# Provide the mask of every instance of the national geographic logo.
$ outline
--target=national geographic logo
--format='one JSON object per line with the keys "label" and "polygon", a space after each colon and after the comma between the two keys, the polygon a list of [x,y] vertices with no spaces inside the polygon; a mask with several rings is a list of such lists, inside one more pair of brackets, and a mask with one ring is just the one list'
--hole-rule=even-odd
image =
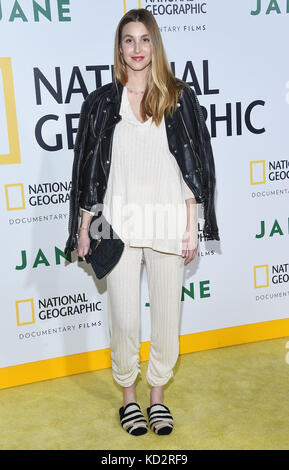
{"label": "national geographic logo", "polygon": [[70,10],[70,0],[45,0],[45,5],[43,5],[43,1],[40,3],[35,0],[8,0],[2,1],[0,0],[0,21],[5,21],[13,23],[34,22],[48,21],[69,22],[71,21]]}
{"label": "national geographic logo", "polygon": [[[190,18],[190,15],[197,18],[201,15],[204,16],[207,12],[207,2],[198,2],[194,0],[176,0],[172,1],[162,0],[123,0],[124,12],[125,14],[129,9],[142,8],[149,10],[154,16],[161,17],[168,19],[183,15],[186,19]],[[195,22],[193,23],[180,25],[172,24],[166,25],[162,24],[158,24],[160,31],[170,33],[177,33],[181,31],[186,32],[200,32],[206,30],[206,25]]]}
{"label": "national geographic logo", "polygon": [[33,324],[35,323],[35,312],[33,298],[29,298],[31,299],[25,299],[17,300],[15,301],[16,313],[17,326],[23,326]]}
{"label": "national geographic logo", "polygon": [[250,186],[258,186],[261,188],[262,185],[270,185],[274,183],[283,183],[283,186],[275,189],[262,189],[252,192],[251,196],[255,198],[262,197],[271,196],[288,195],[289,193],[288,187],[287,187],[289,179],[289,159],[282,159],[280,160],[270,161],[266,162],[265,160],[256,160],[250,162]]}
{"label": "national geographic logo", "polygon": [[260,288],[269,287],[269,267],[268,263],[263,265],[255,265],[254,268],[254,285],[255,289]]}
{"label": "national geographic logo", "polygon": [[270,283],[274,285],[285,283],[289,282],[289,263],[279,264],[273,265],[269,267],[269,264],[260,265],[254,266],[254,288],[262,288],[269,287]]}
{"label": "national geographic logo", "polygon": [[[103,323],[102,319],[94,318],[92,321],[85,317],[91,314],[95,315],[102,311],[101,301],[90,303],[84,292],[80,294],[66,295],[59,297],[54,297],[43,299],[38,299],[37,303],[37,307],[35,310],[33,298],[17,300],[15,301],[16,309],[16,316],[17,326],[22,328],[18,334],[18,339],[24,341],[30,340],[32,341],[38,338],[45,337],[54,336],[58,334],[66,334],[82,332],[86,333],[87,330],[97,327],[101,327]],[[45,325],[49,320],[48,327],[37,328],[37,323],[42,323],[43,320]],[[64,317],[70,323],[63,324]],[[61,320],[61,325],[55,325],[55,322]],[[76,321],[81,318],[81,322]]]}
{"label": "national geographic logo", "polygon": [[18,129],[15,98],[13,78],[11,58],[2,57],[0,60],[0,130],[1,128],[0,137],[0,164],[10,164],[21,163]]}
{"label": "national geographic logo", "polygon": [[289,12],[289,4],[288,0],[255,0],[255,10],[250,10],[250,14],[254,16],[262,14],[268,15],[271,14],[281,14],[283,13],[288,14]]}
{"label": "national geographic logo", "polygon": [[65,295],[58,297],[53,297],[41,299],[38,299],[36,303],[37,307],[34,306],[34,298],[15,300],[16,313],[16,318],[17,326],[20,327],[34,324],[39,320],[53,320],[66,317],[74,317],[102,311],[101,302],[90,302],[85,293],[78,293],[80,294]]}
{"label": "national geographic logo", "polygon": [[267,171],[266,168],[266,164],[265,160],[251,161],[250,164],[250,181],[251,185],[264,184],[266,183],[266,175],[268,181],[280,181],[289,179],[289,161],[286,159],[282,159],[284,160],[269,161],[267,165]]}
{"label": "national geographic logo", "polygon": [[17,183],[5,184],[5,191],[6,207],[7,211],[21,210],[26,209],[26,206],[35,208],[36,207],[63,204],[69,201],[71,186],[71,181],[61,181],[59,182],[52,182],[28,184],[26,191],[27,195],[25,199],[24,183]]}
{"label": "national geographic logo", "polygon": [[183,14],[187,15],[192,14],[205,14],[207,11],[207,2],[199,2],[192,0],[176,0],[172,1],[162,0],[154,1],[156,0],[123,0],[124,8],[124,13],[126,13],[128,9],[135,8],[144,8],[149,10],[154,16],[159,15],[178,15]]}
{"label": "national geographic logo", "polygon": [[[254,289],[267,289],[275,287],[287,287],[289,280],[289,263],[283,263],[281,264],[276,264],[272,265],[266,264],[253,266],[254,276]],[[256,301],[265,300],[270,300],[283,297],[285,296],[289,296],[289,290],[282,290],[284,291],[263,293],[256,296]]]}
{"label": "national geographic logo", "polygon": [[[7,220],[9,225],[16,225],[29,224],[67,220],[68,216],[68,211],[56,212],[58,207],[62,210],[62,205],[67,203],[70,199],[71,181],[58,181],[53,182],[25,184],[20,182],[16,183],[4,184],[6,207],[7,212],[12,215]],[[48,213],[47,210],[43,213],[38,212],[36,215],[34,210],[32,215],[30,210],[36,208],[40,210],[53,208],[53,213]],[[23,214],[18,212],[27,210],[29,210]],[[13,215],[17,211],[14,218]]]}

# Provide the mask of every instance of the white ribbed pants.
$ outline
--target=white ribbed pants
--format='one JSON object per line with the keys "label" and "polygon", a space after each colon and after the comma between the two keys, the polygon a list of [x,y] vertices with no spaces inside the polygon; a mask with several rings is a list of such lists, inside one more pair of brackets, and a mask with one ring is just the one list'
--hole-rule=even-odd
{"label": "white ribbed pants", "polygon": [[107,276],[107,300],[112,367],[112,374],[117,383],[124,387],[128,387],[134,383],[140,370],[139,366],[140,328],[140,277],[142,257],[144,257],[147,272],[150,306],[151,337],[149,361],[146,376],[148,383],[152,386],[161,386],[166,384],[173,375],[173,369],[179,354],[179,329],[181,306],[181,298],[184,269],[184,258],[180,255],[161,252],[148,247],[132,247],[125,244],[123,252],[119,261]]}

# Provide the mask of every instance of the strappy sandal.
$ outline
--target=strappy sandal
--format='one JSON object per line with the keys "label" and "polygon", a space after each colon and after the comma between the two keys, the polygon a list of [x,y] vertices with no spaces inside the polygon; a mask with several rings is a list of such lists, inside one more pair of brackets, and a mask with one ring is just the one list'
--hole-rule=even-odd
{"label": "strappy sandal", "polygon": [[166,435],[171,433],[173,429],[173,418],[168,407],[160,403],[157,403],[146,409],[148,415],[150,428],[158,435]]}
{"label": "strappy sandal", "polygon": [[126,406],[122,406],[119,410],[120,421],[122,426],[129,434],[136,435],[141,435],[147,433],[148,429],[148,425],[147,421],[145,417],[141,411],[139,404],[135,402],[130,402]]}

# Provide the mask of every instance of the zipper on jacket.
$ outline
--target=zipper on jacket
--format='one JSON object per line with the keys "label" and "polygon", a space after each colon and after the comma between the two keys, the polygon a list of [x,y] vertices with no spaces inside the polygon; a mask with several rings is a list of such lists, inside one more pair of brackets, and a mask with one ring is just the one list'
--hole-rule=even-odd
{"label": "zipper on jacket", "polygon": [[202,168],[201,162],[199,156],[196,151],[194,146],[193,141],[190,136],[187,129],[185,122],[182,115],[181,111],[179,110],[180,115],[183,123],[183,125],[185,129],[189,142],[195,158],[197,162],[197,170],[202,174],[203,169]]}

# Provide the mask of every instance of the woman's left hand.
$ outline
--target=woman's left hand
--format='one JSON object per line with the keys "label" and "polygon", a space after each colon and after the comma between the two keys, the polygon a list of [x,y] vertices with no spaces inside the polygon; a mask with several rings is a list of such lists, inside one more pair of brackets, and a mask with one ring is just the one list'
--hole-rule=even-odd
{"label": "woman's left hand", "polygon": [[197,252],[198,246],[198,233],[197,226],[193,228],[187,228],[185,232],[184,233],[182,241],[182,256],[187,259],[185,259],[184,265],[186,265],[193,260]]}

